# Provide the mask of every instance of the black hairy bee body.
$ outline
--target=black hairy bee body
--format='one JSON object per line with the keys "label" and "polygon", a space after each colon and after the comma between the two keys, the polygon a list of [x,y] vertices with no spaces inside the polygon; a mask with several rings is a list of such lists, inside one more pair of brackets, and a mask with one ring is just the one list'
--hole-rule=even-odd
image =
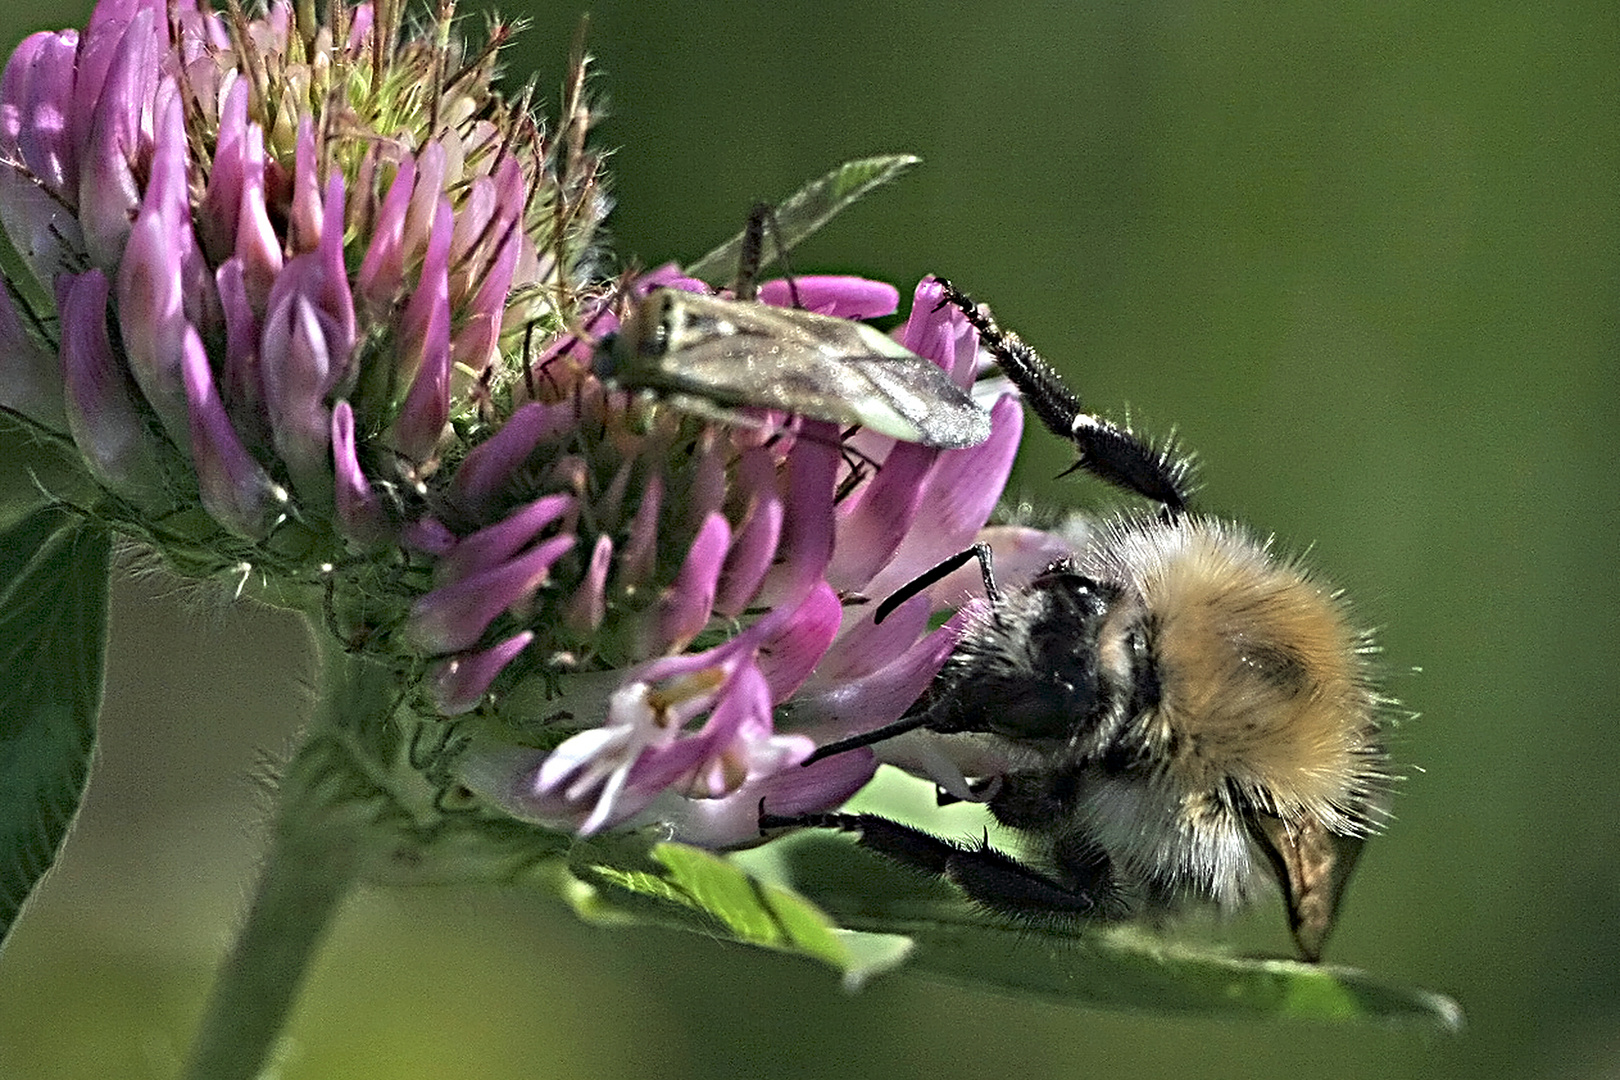
{"label": "black hairy bee body", "polygon": [[984,544],[948,561],[884,603],[878,615],[974,557],[980,559],[990,604],[966,625],[955,651],[922,701],[897,723],[818,748],[812,759],[872,745],[882,760],[889,740],[912,731],[949,747],[958,736],[973,743],[972,761],[998,760],[996,774],[957,777],[952,789],[977,791],[997,821],[1021,833],[1028,849],[1019,859],[979,843],[959,843],[871,815],[825,814],[793,819],[762,815],[762,828],[807,825],[856,832],[861,844],[910,867],[951,881],[983,908],[1021,920],[1109,920],[1197,901],[1235,908],[1274,883],[1282,889],[1298,951],[1318,960],[1361,845],[1381,820],[1389,780],[1380,719],[1385,706],[1367,667],[1368,638],[1354,626],[1339,595],[1238,525],[1188,512],[1185,462],[1090,414],[1046,362],[946,282],[946,296],[976,325],[987,348],[1048,428],[1076,444],[1080,467],[1159,504],[1160,512],[1117,515],[1076,531],[1071,552],[1016,589],[998,588]]}

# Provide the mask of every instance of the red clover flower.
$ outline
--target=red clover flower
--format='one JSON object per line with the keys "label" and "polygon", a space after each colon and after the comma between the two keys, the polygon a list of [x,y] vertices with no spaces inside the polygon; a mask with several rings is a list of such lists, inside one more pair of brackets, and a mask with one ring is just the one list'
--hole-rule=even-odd
{"label": "red clover flower", "polygon": [[[318,617],[345,649],[405,672],[400,701],[413,723],[469,725],[435,783],[469,784],[488,810],[582,832],[660,821],[674,837],[717,846],[754,842],[760,799],[782,814],[836,807],[873,775],[872,753],[856,751],[800,768],[817,743],[894,720],[922,694],[952,649],[960,624],[932,619],[937,588],[873,625],[874,602],[977,537],[1001,492],[1021,430],[1015,401],[995,403],[991,439],[967,450],[939,450],[786,416],[768,428],[720,425],[602,385],[591,372],[592,339],[616,328],[615,297],[661,285],[708,290],[669,267],[624,287],[600,278],[593,231],[608,209],[580,74],[553,134],[493,89],[500,23],[482,50],[464,51],[442,22],[410,37],[392,7],[333,3],[319,24],[278,1],[256,20],[178,0],[102,0],[85,32],[35,33],[16,50],[0,82],[0,220],[32,276],[0,300],[0,405],[46,440],[70,446],[101,493],[83,513],[143,542],[182,575],[221,578]],[[968,387],[979,367],[975,334],[926,281],[898,338]],[[893,313],[899,294],[884,283],[832,276],[765,283],[760,299],[859,320]]]}

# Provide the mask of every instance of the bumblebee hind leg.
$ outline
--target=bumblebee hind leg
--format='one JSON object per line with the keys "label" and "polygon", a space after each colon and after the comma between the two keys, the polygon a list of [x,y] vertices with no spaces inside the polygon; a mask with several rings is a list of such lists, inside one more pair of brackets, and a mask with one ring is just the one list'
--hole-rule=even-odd
{"label": "bumblebee hind leg", "polygon": [[761,830],[797,827],[832,829],[856,834],[858,845],[924,875],[949,881],[979,907],[1020,923],[1042,925],[1114,919],[1123,914],[1108,856],[1088,844],[1085,851],[1066,852],[1061,860],[1065,881],[995,849],[987,841],[976,844],[957,843],[875,814],[824,813],[786,817],[760,813]]}

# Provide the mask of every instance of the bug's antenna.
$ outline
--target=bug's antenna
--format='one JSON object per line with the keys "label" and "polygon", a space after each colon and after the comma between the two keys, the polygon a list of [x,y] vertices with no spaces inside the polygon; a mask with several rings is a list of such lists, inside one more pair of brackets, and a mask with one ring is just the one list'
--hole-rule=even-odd
{"label": "bug's antenna", "polygon": [[929,722],[929,714],[925,711],[906,716],[882,727],[819,746],[799,764],[804,768],[820,760],[851,750],[880,743],[902,734],[924,727]]}

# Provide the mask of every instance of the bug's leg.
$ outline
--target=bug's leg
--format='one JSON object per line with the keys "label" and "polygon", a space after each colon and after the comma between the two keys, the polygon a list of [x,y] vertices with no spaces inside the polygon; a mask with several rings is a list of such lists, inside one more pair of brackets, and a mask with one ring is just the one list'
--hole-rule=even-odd
{"label": "bug's leg", "polygon": [[949,575],[973,559],[978,559],[986,595],[992,606],[999,606],[1002,596],[994,576],[992,551],[988,543],[978,542],[963,551],[949,557],[910,581],[884,600],[874,613],[874,624],[880,624],[901,604]]}
{"label": "bug's leg", "polygon": [[794,278],[787,264],[788,250],[782,239],[781,231],[774,207],[766,202],[758,202],[751,208],[742,239],[737,277],[733,285],[733,295],[740,300],[756,300],[758,291],[757,282],[758,273],[764,264],[764,237],[768,227],[775,247],[775,259],[781,263],[790,294],[791,307],[802,308]]}
{"label": "bug's leg", "polygon": [[907,868],[950,882],[982,908],[1028,923],[1116,917],[1120,906],[1108,857],[1092,846],[1061,862],[1068,880],[1061,880],[991,847],[987,841],[975,844],[956,843],[875,814],[826,813],[784,817],[761,813],[761,830],[794,827],[835,829],[855,834],[859,845]]}
{"label": "bug's leg", "polygon": [[765,219],[773,213],[769,203],[759,202],[752,207],[747,219],[740,249],[737,275],[733,285],[733,293],[738,300],[753,301],[757,295],[757,276],[762,265]]}
{"label": "bug's leg", "polygon": [[1073,442],[1081,455],[1076,465],[1106,481],[1156,501],[1176,513],[1186,510],[1189,494],[1189,460],[1175,454],[1171,446],[1155,448],[1128,430],[1089,413],[1054,368],[1015,333],[1002,330],[988,313],[948,281],[937,278],[944,292],[944,302],[958,308],[979,333],[981,341],[1045,426],[1055,434]]}

